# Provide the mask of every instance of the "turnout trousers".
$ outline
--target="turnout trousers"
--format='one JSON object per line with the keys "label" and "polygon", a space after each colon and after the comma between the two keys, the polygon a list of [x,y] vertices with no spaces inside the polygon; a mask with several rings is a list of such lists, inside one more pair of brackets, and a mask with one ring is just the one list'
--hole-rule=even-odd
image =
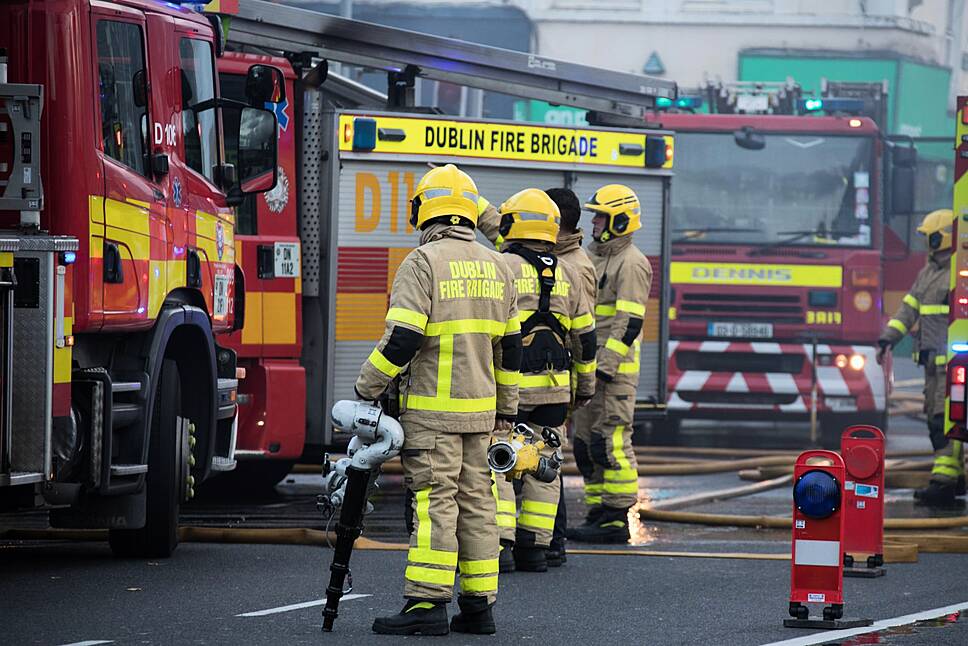
{"label": "turnout trousers", "polygon": [[430,430],[411,424],[405,427],[405,442],[401,457],[405,482],[412,493],[413,529],[411,533],[405,576],[404,596],[413,599],[451,600],[455,581],[455,568],[460,571],[460,595],[486,597],[489,603],[494,603],[498,585],[498,562],[499,542],[495,516],[496,511],[487,459],[490,433],[449,433]]}
{"label": "turnout trousers", "polygon": [[587,406],[573,412],[572,417],[575,429],[574,454],[577,466],[584,479],[585,502],[588,507],[602,505],[613,508],[629,508],[637,502],[638,486],[637,462],[631,442],[635,400],[635,391],[633,386],[606,384],[604,388],[600,388]]}

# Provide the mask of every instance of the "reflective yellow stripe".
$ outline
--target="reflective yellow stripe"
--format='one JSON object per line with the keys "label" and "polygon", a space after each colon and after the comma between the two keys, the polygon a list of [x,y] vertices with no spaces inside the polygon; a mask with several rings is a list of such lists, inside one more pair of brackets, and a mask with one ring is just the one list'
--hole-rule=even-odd
{"label": "reflective yellow stripe", "polygon": [[517,371],[507,371],[499,369],[495,369],[494,371],[496,383],[500,385],[509,386],[513,386],[519,384],[521,377],[521,373]]}
{"label": "reflective yellow stripe", "polygon": [[919,312],[922,316],[933,315],[947,315],[949,312],[949,305],[920,305]]}
{"label": "reflective yellow stripe", "polygon": [[495,574],[498,572],[499,564],[499,559],[490,559],[466,561],[460,561],[459,564],[460,571],[462,575]]}
{"label": "reflective yellow stripe", "polygon": [[405,400],[406,407],[411,410],[422,410],[440,412],[464,412],[468,413],[493,411],[496,407],[496,397],[489,397],[473,399],[464,399],[437,397],[408,394]]}
{"label": "reflective yellow stripe", "polygon": [[903,298],[902,301],[913,309],[918,310],[920,307],[920,303],[918,299],[914,297],[910,294],[906,294]]}
{"label": "reflective yellow stripe", "polygon": [[641,347],[640,343],[637,339],[633,344],[634,350],[632,361],[620,363],[618,367],[618,372],[626,374],[637,374],[640,370],[640,357]]}
{"label": "reflective yellow stripe", "polygon": [[603,483],[586,483],[584,489],[587,494],[600,494],[603,489]]}
{"label": "reflective yellow stripe", "polygon": [[889,328],[890,327],[898,331],[902,334],[907,334],[908,330],[907,326],[901,321],[896,319],[890,319],[887,324]]}
{"label": "reflective yellow stripe", "polygon": [[453,586],[455,579],[455,571],[451,569],[444,570],[417,566],[408,566],[405,571],[405,578],[411,581],[422,583],[427,583],[437,585],[446,585]]}
{"label": "reflective yellow stripe", "polygon": [[[573,322],[569,317],[561,313],[551,312],[553,315],[561,324],[566,331],[572,329]],[[525,322],[536,313],[534,310],[519,310],[518,316],[520,321]]]}
{"label": "reflective yellow stripe", "polygon": [[516,528],[516,520],[514,516],[509,516],[505,514],[498,514],[496,518],[496,525],[499,527],[505,527]]}
{"label": "reflective yellow stripe", "polygon": [[638,482],[607,482],[604,486],[604,492],[611,494],[638,494]]}
{"label": "reflective yellow stripe", "polygon": [[382,373],[392,378],[398,375],[401,369],[401,368],[391,362],[380,352],[378,348],[376,348],[369,354],[368,360],[374,367]]}
{"label": "reflective yellow stripe", "polygon": [[497,590],[498,582],[498,576],[487,577],[461,578],[460,583],[461,592],[476,593],[480,593],[493,592]]}
{"label": "reflective yellow stripe", "polygon": [[584,374],[587,373],[594,373],[597,368],[597,361],[593,361],[582,363],[580,362],[576,362],[575,365],[576,372]]}
{"label": "reflective yellow stripe", "polygon": [[616,311],[623,311],[640,317],[644,316],[645,310],[645,305],[636,302],[619,299],[615,304]]}
{"label": "reflective yellow stripe", "polygon": [[946,355],[937,355],[935,356],[935,360],[934,362],[936,366],[942,366],[946,365],[947,361],[947,359]]}
{"label": "reflective yellow stripe", "polygon": [[437,388],[436,392],[438,398],[450,399],[451,389],[451,380],[453,365],[454,336],[450,334],[439,336],[439,345],[437,375]]}
{"label": "reflective yellow stripe", "polygon": [[415,493],[417,524],[417,548],[423,548],[430,549],[431,545],[431,536],[432,532],[431,521],[429,513],[429,497],[431,492],[432,486],[428,486]]}
{"label": "reflective yellow stripe", "polygon": [[584,499],[586,505],[600,505],[602,502],[602,498],[601,494],[595,495],[586,495]]}
{"label": "reflective yellow stripe", "polygon": [[522,500],[522,511],[554,516],[557,514],[558,505],[554,503],[543,502],[531,500]]}
{"label": "reflective yellow stripe", "polygon": [[451,552],[426,548],[412,548],[408,549],[408,561],[413,562],[452,567],[456,566],[458,557],[457,552]]}
{"label": "reflective yellow stripe", "polygon": [[437,336],[476,333],[487,334],[494,336],[501,336],[505,334],[513,319],[507,322],[484,319],[460,319],[456,320],[444,321],[429,323],[426,327],[425,336]]}
{"label": "reflective yellow stripe", "polygon": [[480,216],[490,205],[489,201],[482,196],[478,196],[478,216]]}
{"label": "reflective yellow stripe", "polygon": [[519,387],[523,389],[534,388],[547,388],[563,386],[568,386],[570,382],[570,373],[566,371],[557,373],[533,375],[529,374],[522,375],[520,380]]}
{"label": "reflective yellow stripe", "polygon": [[394,307],[389,309],[386,315],[386,320],[391,321],[405,323],[423,330],[425,329],[428,319],[426,315],[415,311],[397,307]]}
{"label": "reflective yellow stripe", "polygon": [[594,325],[594,318],[591,313],[587,313],[576,317],[572,321],[572,328],[578,330]]}
{"label": "reflective yellow stripe", "polygon": [[636,470],[628,468],[628,469],[623,468],[614,470],[610,469],[604,471],[604,479],[607,481],[627,481],[631,479],[637,479],[638,475]]}
{"label": "reflective yellow stripe", "polygon": [[546,529],[553,530],[555,521],[554,517],[543,516],[526,513],[522,513],[518,519],[518,525],[525,527],[531,527],[541,529]]}
{"label": "reflective yellow stripe", "polygon": [[616,306],[613,304],[601,304],[595,306],[595,315],[600,316],[614,316],[616,313]]}
{"label": "reflective yellow stripe", "polygon": [[508,335],[520,331],[520,315],[516,315],[508,319],[504,331],[504,335]]}
{"label": "reflective yellow stripe", "polygon": [[507,500],[497,499],[497,509],[498,513],[516,514],[516,508],[514,500]]}
{"label": "reflective yellow stripe", "polygon": [[613,351],[624,357],[628,352],[629,346],[617,339],[613,338],[609,338],[605,344],[605,348]]}

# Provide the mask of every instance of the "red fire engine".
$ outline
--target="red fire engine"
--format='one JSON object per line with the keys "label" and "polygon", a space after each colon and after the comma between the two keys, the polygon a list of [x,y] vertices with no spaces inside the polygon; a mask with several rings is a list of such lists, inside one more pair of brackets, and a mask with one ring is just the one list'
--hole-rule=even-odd
{"label": "red fire engine", "polygon": [[109,528],[111,548],[122,554],[166,556],[177,546],[178,507],[208,475],[235,467],[237,373],[235,352],[217,345],[214,335],[241,326],[243,301],[235,250],[233,208],[248,194],[272,189],[277,173],[275,117],[263,103],[279,99],[283,82],[280,70],[261,64],[248,69],[244,103],[219,98],[215,62],[223,47],[221,24],[177,3],[140,0],[16,0],[0,5],[0,320],[3,361],[0,366],[0,504],[4,509],[49,504],[52,526]]}
{"label": "red fire engine", "polygon": [[[668,393],[669,418],[659,430],[674,434],[682,418],[757,419],[812,419],[825,445],[836,446],[843,428],[856,422],[884,426],[890,370],[875,363],[876,341],[883,319],[885,212],[912,209],[903,196],[913,193],[913,149],[885,142],[873,118],[882,111],[886,96],[880,84],[834,85],[851,93],[851,98],[803,98],[795,83],[779,84],[748,84],[736,87],[710,86],[707,100],[712,114],[658,112],[650,118],[677,132],[675,188],[672,192],[672,243]],[[887,145],[897,149],[891,157],[892,191],[886,191],[882,160]]]}

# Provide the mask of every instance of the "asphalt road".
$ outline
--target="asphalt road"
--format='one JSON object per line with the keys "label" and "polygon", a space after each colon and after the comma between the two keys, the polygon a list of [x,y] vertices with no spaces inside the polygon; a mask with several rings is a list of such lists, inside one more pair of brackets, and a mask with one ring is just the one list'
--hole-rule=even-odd
{"label": "asphalt road", "polygon": [[[322,599],[330,551],[311,547],[196,544],[181,545],[176,558],[162,562],[114,560],[104,544],[52,544],[0,549],[3,644],[62,644],[102,640],[128,644],[387,644],[431,638],[386,638],[370,633],[373,616],[396,612],[402,604],[400,589],[404,565],[403,552],[361,551],[353,555],[354,594],[370,595],[343,602],[334,634],[322,634],[319,606],[252,616],[237,616]],[[513,574],[502,577],[496,616],[500,633],[493,637],[450,636],[445,643],[626,644],[763,644],[801,636],[806,632],[785,628],[789,566],[787,562],[573,555],[565,567],[542,574]],[[847,615],[884,619],[967,600],[963,555],[923,555],[917,565],[893,565],[882,580],[846,580]],[[897,644],[968,644],[968,625],[964,620],[911,635],[897,635]]]}
{"label": "asphalt road", "polygon": [[[16,542],[0,542],[0,644],[189,644],[388,644],[432,638],[386,638],[369,632],[373,617],[399,611],[405,554],[397,551],[357,551],[352,561],[356,597],[344,601],[334,634],[321,634],[320,606],[332,553],[325,548],[295,546],[183,544],[172,560],[115,560],[104,543]],[[500,633],[494,637],[451,636],[438,642],[508,644],[762,644],[807,637],[795,643],[823,643],[806,631],[783,628],[789,589],[788,561],[571,554],[567,566],[544,574],[503,575],[496,615]],[[846,580],[846,614],[880,620],[902,617],[902,626],[873,635],[832,636],[837,644],[968,644],[968,556],[922,554],[917,564],[889,564],[886,578]],[[267,496],[246,500],[206,495],[183,510],[183,524],[234,527],[325,527],[315,507],[319,476],[294,475]],[[690,526],[667,523],[641,523],[633,528],[638,549],[789,554],[789,531]],[[686,425],[681,443],[694,446],[723,445],[754,448],[799,446],[803,441],[802,428],[792,425],[722,425],[699,422]],[[366,525],[369,538],[393,542],[405,540],[400,477],[387,477]],[[642,499],[657,500],[739,485],[736,473],[683,477],[641,477]],[[788,487],[746,497],[693,507],[691,511],[789,515],[791,502]],[[888,434],[890,450],[915,450],[929,448],[923,422],[894,417]],[[911,491],[891,489],[886,497],[888,517],[926,516],[928,512],[911,504]],[[570,520],[578,523],[583,515],[580,478],[568,477],[566,483]],[[46,526],[44,513],[17,517],[0,516],[0,526]],[[908,615],[954,605],[966,610],[928,613],[924,617]]]}

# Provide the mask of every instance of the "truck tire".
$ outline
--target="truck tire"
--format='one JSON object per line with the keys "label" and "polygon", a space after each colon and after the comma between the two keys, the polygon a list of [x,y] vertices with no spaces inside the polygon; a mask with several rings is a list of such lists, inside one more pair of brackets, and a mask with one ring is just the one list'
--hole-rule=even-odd
{"label": "truck tire", "polygon": [[182,406],[180,378],[176,362],[167,358],[162,365],[159,382],[156,388],[149,434],[148,469],[146,477],[146,523],[142,529],[112,529],[109,533],[109,543],[114,555],[149,558],[168,558],[178,546],[178,524],[180,504],[184,497],[185,480],[188,474],[188,452],[179,415]]}

